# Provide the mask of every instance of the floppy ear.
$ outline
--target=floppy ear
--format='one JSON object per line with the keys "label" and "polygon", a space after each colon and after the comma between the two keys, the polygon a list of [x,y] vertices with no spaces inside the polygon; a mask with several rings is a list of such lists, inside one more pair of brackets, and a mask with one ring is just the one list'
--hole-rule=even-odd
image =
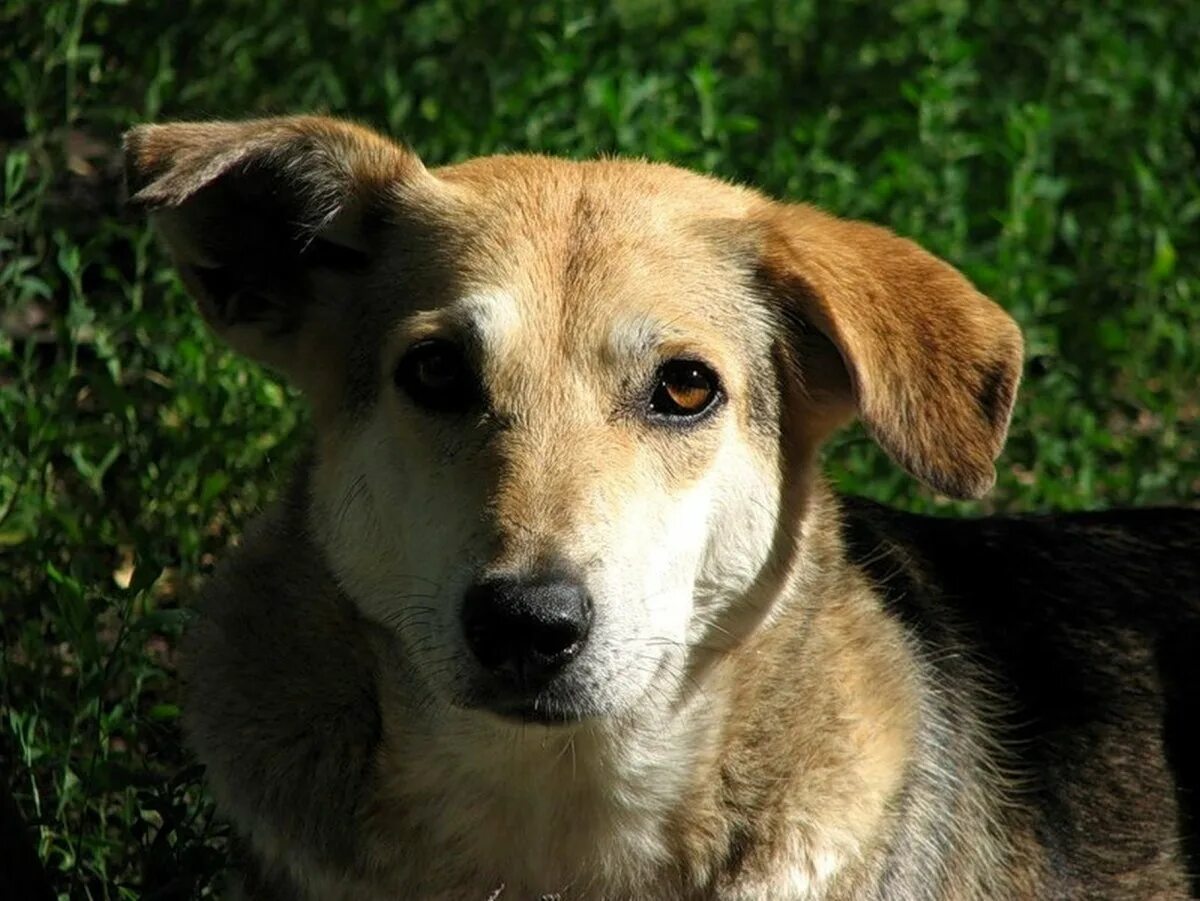
{"label": "floppy ear", "polygon": [[407,181],[428,176],[416,155],[364,128],[321,117],[286,117],[238,122],[180,123],[136,127],[125,135],[126,174],[131,203],[151,210],[153,222],[166,240],[183,280],[210,326],[237,350],[303,380],[301,335],[334,278],[349,275],[367,264],[392,191]]}
{"label": "floppy ear", "polygon": [[[783,312],[809,404],[830,423],[858,414],[876,441],[906,470],[945,495],[962,498],[982,497],[995,482],[994,462],[1003,448],[1021,370],[1023,342],[1015,322],[953,267],[884,228],[834,218],[809,207],[774,205],[767,217],[762,265],[768,288]],[[819,353],[822,345],[837,352]]]}

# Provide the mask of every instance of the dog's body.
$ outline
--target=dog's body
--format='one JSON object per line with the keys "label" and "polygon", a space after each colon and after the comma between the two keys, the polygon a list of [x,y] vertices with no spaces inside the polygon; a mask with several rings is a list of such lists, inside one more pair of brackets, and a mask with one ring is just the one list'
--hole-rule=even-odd
{"label": "dog's body", "polygon": [[896,237],[665,167],[501,157],[428,173],[411,154],[363,130],[322,119],[143,128],[128,143],[136,199],[152,207],[206,318],[234,346],[287,372],[311,397],[319,440],[294,489],[214,574],[188,645],[189,731],[216,796],[248,846],[254,898],[724,899],[1186,897],[1196,854],[1197,666],[1190,653],[1200,645],[1200,513],[1173,511],[965,521],[919,518],[831,495],[813,469],[817,446],[854,411],[903,466],[946,493],[973,497],[990,488],[1019,376],[1020,339],[1010,319],[946,265]]}

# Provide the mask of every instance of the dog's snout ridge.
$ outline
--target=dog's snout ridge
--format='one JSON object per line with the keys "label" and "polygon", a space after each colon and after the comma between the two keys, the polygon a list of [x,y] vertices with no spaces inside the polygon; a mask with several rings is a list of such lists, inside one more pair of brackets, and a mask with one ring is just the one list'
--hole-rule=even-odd
{"label": "dog's snout ridge", "polygon": [[579,654],[585,644],[593,619],[593,602],[582,582],[563,578],[529,580],[512,577],[499,577],[478,583],[466,592],[462,609],[462,623],[467,643],[477,660],[494,675],[521,688],[534,688],[550,679]]}

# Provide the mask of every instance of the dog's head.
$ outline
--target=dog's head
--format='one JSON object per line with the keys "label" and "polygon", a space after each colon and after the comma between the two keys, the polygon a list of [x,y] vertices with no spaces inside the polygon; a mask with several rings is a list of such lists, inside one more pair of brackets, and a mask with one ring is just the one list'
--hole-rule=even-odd
{"label": "dog's head", "polygon": [[1012,320],[950,266],[886,230],[833,217],[660,164],[496,156],[430,171],[409,151],[363,128],[319,117],[145,127],[127,136],[132,200],[150,208],[205,319],[234,348],[283,372],[311,398],[318,435],[310,526],[329,566],[363,614],[391,629],[430,697],[516,719],[568,720],[622,713],[651,698],[670,703],[698,654],[743,635],[770,613],[774,587],[800,558],[814,450],[855,412],[884,449],[912,474],[950,496],[976,497],[991,487],[1019,376],[1022,341]]}

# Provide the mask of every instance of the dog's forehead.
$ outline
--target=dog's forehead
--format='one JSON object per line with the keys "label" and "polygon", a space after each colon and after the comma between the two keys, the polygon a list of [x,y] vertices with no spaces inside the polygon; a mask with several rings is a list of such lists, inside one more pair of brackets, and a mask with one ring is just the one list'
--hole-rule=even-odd
{"label": "dog's forehead", "polygon": [[434,172],[456,190],[456,209],[443,228],[454,249],[446,258],[455,269],[455,292],[443,299],[457,320],[465,320],[485,344],[503,344],[522,333],[522,340],[562,346],[583,345],[621,357],[638,355],[659,344],[727,329],[748,271],[746,219],[760,198],[752,192],[670,166],[626,161],[573,162],[535,157],[491,157]]}
{"label": "dog's forehead", "polygon": [[482,157],[431,171],[441,181],[464,189],[481,201],[500,205],[513,212],[514,218],[565,211],[577,213],[585,201],[591,211],[615,213],[648,210],[713,218],[733,218],[743,216],[763,202],[758,192],[668,164],[626,159],[608,159],[581,161],[539,156],[514,155]]}

